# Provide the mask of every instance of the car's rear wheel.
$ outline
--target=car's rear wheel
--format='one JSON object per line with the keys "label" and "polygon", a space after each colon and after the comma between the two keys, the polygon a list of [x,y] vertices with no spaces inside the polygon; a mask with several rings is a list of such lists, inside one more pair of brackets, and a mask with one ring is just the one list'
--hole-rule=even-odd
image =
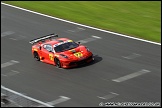
{"label": "car's rear wheel", "polygon": [[40,58],[37,52],[34,52],[34,56],[35,60],[40,61]]}
{"label": "car's rear wheel", "polygon": [[56,67],[61,68],[61,63],[59,59],[58,58],[54,58],[56,59],[54,60],[56,65]]}

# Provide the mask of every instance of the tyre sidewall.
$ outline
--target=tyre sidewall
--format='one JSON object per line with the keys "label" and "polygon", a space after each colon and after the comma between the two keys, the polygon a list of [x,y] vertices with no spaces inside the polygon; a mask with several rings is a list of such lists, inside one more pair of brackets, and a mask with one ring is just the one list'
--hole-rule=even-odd
{"label": "tyre sidewall", "polygon": [[58,58],[54,58],[56,59],[54,60],[57,68],[61,68],[61,63],[59,59]]}
{"label": "tyre sidewall", "polygon": [[40,61],[40,58],[38,53],[36,52],[34,52],[34,59],[35,57],[36,61]]}

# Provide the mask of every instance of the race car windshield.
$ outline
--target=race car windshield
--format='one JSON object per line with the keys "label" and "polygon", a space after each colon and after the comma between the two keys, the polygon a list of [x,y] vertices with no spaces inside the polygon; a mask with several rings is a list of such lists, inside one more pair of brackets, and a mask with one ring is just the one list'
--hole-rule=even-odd
{"label": "race car windshield", "polygon": [[73,42],[69,42],[62,44],[55,47],[54,48],[55,52],[61,52],[75,48],[79,46],[77,43]]}

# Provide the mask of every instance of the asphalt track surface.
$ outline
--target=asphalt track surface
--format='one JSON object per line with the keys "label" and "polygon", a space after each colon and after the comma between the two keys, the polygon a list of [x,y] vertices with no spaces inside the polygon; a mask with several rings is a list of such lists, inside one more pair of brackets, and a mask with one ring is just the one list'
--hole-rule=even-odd
{"label": "asphalt track surface", "polygon": [[[98,107],[101,102],[105,103],[108,102],[161,102],[161,45],[157,45],[150,43],[140,41],[119,36],[115,36],[114,34],[107,33],[68,23],[27,12],[7,6],[1,4],[1,85],[21,93],[44,102],[49,102],[53,101],[57,99],[61,96],[65,96],[69,98],[69,100],[56,104],[53,106],[62,107],[71,107],[76,106],[85,107],[89,107],[93,106]],[[83,44],[87,46],[94,54],[95,61],[90,64],[71,69],[59,69],[52,65],[47,64],[35,61],[31,53],[31,46],[29,43],[30,40],[51,33],[57,33],[61,37],[66,37],[71,39],[75,41],[84,40],[88,38],[94,38],[91,36],[97,36],[102,39],[96,39]],[[19,62],[9,66],[3,67],[2,68],[2,64],[12,60],[18,61]],[[114,81],[114,80],[125,76],[134,77],[120,82]],[[139,73],[137,72],[141,73],[135,77],[135,73]]]}

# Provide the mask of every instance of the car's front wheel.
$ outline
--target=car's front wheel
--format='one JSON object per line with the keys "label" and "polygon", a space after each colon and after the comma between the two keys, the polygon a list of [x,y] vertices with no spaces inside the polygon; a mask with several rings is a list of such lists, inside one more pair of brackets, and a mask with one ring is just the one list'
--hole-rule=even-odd
{"label": "car's front wheel", "polygon": [[34,52],[34,58],[38,61],[40,61],[40,58],[37,52]]}
{"label": "car's front wheel", "polygon": [[54,58],[56,59],[54,60],[56,65],[56,67],[61,68],[61,63],[59,59],[58,58]]}

